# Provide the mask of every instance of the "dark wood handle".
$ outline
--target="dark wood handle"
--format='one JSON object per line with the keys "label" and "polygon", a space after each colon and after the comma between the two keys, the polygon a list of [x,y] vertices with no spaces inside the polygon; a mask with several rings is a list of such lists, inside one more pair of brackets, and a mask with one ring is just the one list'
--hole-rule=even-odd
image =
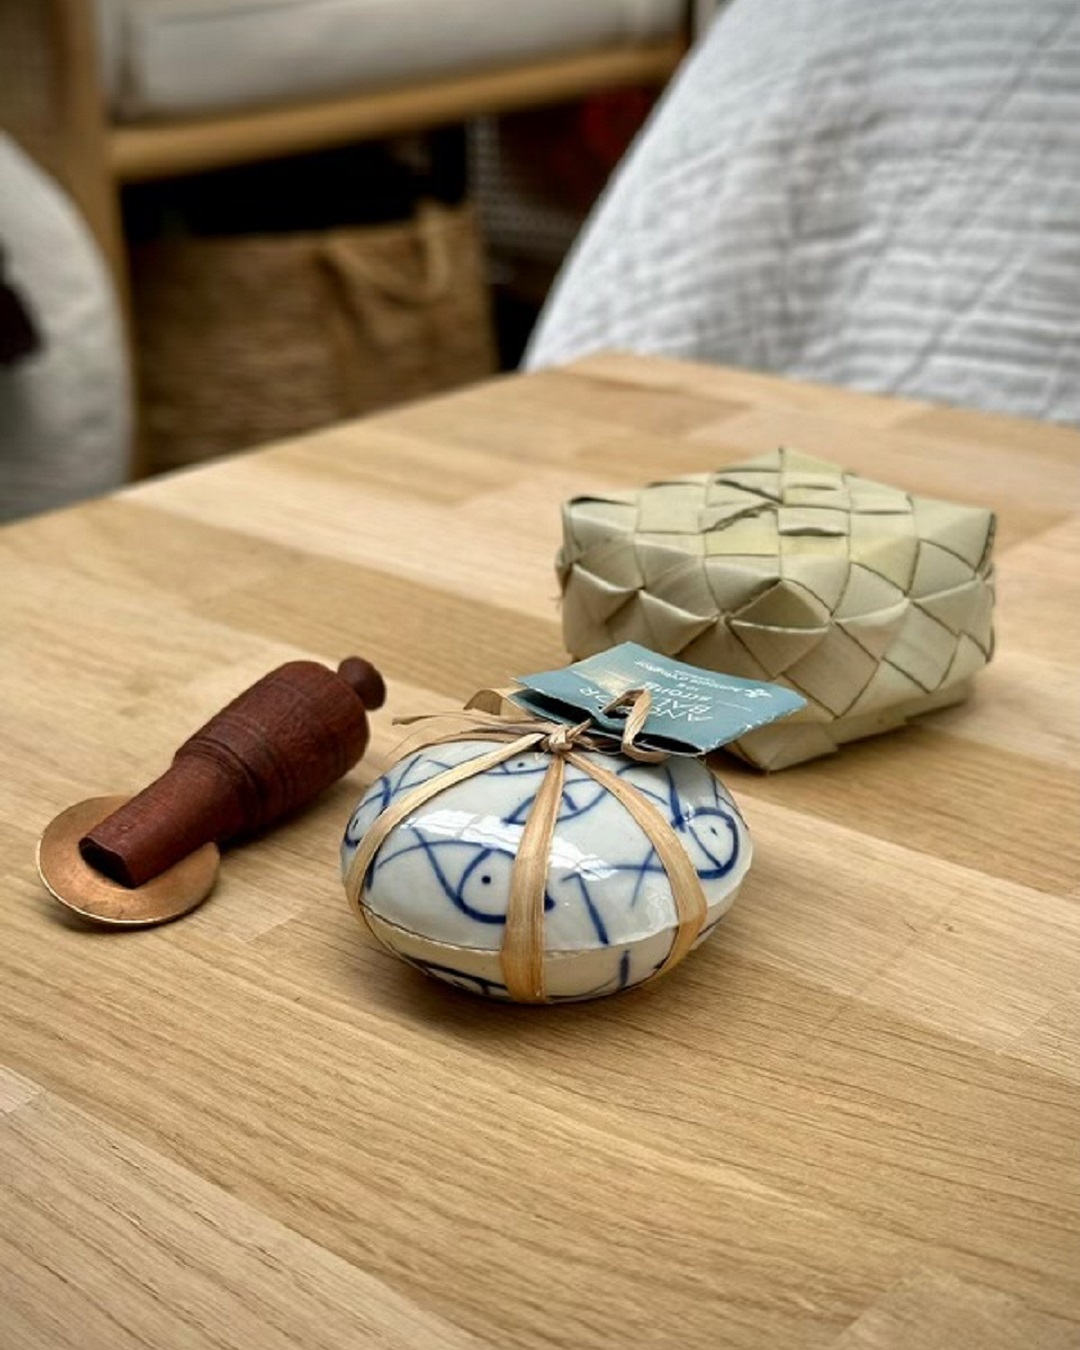
{"label": "dark wood handle", "polygon": [[110,879],[129,887],[141,885],[209,841],[223,843],[264,830],[303,805],[348,771],[361,757],[370,738],[366,710],[380,707],[386,694],[380,674],[368,662],[350,656],[334,672],[316,662],[295,660],[269,673],[210,720],[179,748],[168,771],[82,838],[79,847],[85,861]]}

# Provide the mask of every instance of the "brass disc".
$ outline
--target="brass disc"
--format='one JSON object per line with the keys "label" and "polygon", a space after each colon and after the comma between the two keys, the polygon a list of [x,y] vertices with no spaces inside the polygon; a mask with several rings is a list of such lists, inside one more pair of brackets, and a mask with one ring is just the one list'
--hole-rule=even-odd
{"label": "brass disc", "polygon": [[46,828],[38,842],[37,865],[42,882],[57,901],[88,920],[112,926],[133,927],[154,925],[175,919],[191,911],[211,893],[218,874],[220,855],[215,843],[206,844],[164,872],[137,888],[128,888],[111,881],[85,862],[78,848],[79,839],[129,799],[123,796],[106,796],[84,800],[60,813]]}

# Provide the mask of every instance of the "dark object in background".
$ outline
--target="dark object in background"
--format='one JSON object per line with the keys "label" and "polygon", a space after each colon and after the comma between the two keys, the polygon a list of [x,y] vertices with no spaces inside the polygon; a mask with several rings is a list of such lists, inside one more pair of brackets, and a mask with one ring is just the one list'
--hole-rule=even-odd
{"label": "dark object in background", "polygon": [[28,309],[17,288],[8,280],[5,256],[0,245],[0,365],[12,365],[39,350],[41,343],[39,333]]}
{"label": "dark object in background", "polygon": [[176,179],[127,186],[122,195],[125,236],[136,245],[179,236],[195,238],[275,234],[393,223],[411,218],[420,200],[434,200],[449,206],[461,204],[466,188],[464,133],[462,128],[448,128],[422,138],[410,138],[391,143],[368,143],[205,172]]}
{"label": "dark object in background", "polygon": [[537,197],[573,210],[582,217],[588,213],[656,102],[656,91],[630,88],[603,92],[577,102],[545,109],[524,111],[502,119],[503,149]]}
{"label": "dark object in background", "polygon": [[520,365],[543,304],[542,299],[524,292],[519,285],[500,284],[497,279],[493,292],[493,308],[498,347],[499,369],[506,371],[515,369]]}

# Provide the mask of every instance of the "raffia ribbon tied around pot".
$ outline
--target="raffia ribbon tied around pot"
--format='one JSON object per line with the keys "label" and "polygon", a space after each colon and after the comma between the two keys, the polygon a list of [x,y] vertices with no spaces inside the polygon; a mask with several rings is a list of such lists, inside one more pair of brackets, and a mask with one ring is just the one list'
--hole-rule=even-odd
{"label": "raffia ribbon tied around pot", "polygon": [[549,757],[540,787],[530,808],[513,860],[499,959],[507,996],[514,1001],[534,1003],[549,1001],[545,985],[545,891],[567,766],[575,767],[617,800],[641,830],[658,857],[669,882],[677,916],[674,936],[666,956],[649,978],[663,974],[681,961],[697,940],[706,922],[708,903],[697,871],[674,827],[648,798],[616,773],[600,765],[586,752],[619,753],[640,764],[658,764],[668,757],[663,752],[640,745],[637,740],[650,710],[651,696],[647,690],[629,690],[604,710],[629,707],[618,752],[613,741],[598,736],[589,720],[570,725],[526,717],[500,716],[475,709],[400,720],[419,729],[419,736],[409,738],[409,752],[465,741],[493,741],[492,750],[441,772],[388,804],[363,836],[347,870],[344,883],[351,906],[377,937],[364,901],[365,883],[378,851],[394,831],[439,794],[532,751]]}

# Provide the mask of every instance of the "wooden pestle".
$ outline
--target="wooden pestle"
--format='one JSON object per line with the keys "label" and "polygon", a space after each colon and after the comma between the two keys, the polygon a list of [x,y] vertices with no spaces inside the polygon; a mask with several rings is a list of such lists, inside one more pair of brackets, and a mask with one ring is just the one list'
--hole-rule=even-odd
{"label": "wooden pestle", "polygon": [[78,840],[84,861],[109,879],[127,887],[139,887],[209,841],[224,842],[256,833],[303,805],[349,770],[360,759],[370,738],[366,711],[380,708],[386,695],[380,674],[367,661],[351,656],[340,663],[337,673],[314,661],[292,661],[267,674],[210,720],[178,749],[170,769]]}

